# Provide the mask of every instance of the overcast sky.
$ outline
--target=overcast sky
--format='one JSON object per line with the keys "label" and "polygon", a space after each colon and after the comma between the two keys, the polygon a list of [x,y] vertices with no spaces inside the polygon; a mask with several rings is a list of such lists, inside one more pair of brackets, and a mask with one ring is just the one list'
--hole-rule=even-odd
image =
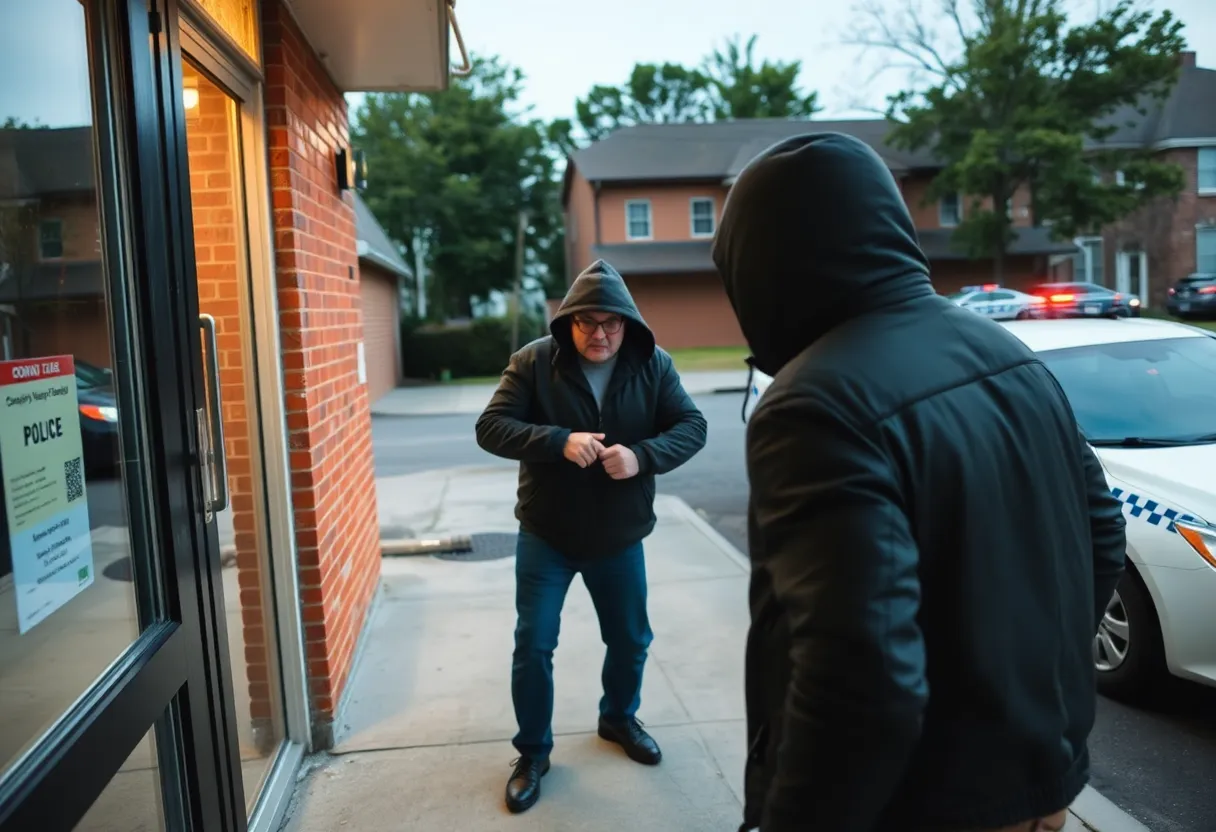
{"label": "overcast sky", "polygon": [[[892,71],[870,80],[883,58],[841,43],[857,16],[850,0],[458,0],[458,18],[469,47],[479,53],[497,55],[522,69],[527,76],[525,101],[540,118],[572,117],[574,101],[594,85],[622,83],[635,63],[672,61],[693,65],[731,34],[758,35],[757,57],[802,61],[802,86],[819,92],[824,118],[873,114],[857,107],[881,108],[887,95],[907,84],[907,76]],[[52,127],[90,122],[82,6],[78,0],[0,0],[0,121],[12,116]],[[1202,66],[1216,68],[1216,0],[1141,0],[1154,9],[1170,8],[1186,25],[1186,35]],[[1092,16],[1098,6],[1113,0],[1072,0],[1080,15]],[[877,0],[893,10],[905,8],[909,0]],[[929,9],[938,8],[941,0],[911,0]]]}
{"label": "overcast sky", "polygon": [[[670,61],[693,65],[731,34],[757,35],[756,58],[802,61],[802,85],[818,91],[824,118],[874,115],[855,106],[882,108],[888,95],[907,83],[907,75],[891,71],[870,82],[869,78],[883,63],[877,54],[867,56],[861,48],[841,44],[857,19],[853,0],[459,0],[455,6],[466,43],[475,53],[496,54],[522,69],[527,77],[527,100],[541,118],[572,117],[575,100],[596,84],[623,83],[635,63]],[[1184,33],[1202,65],[1216,69],[1216,0],[1142,0],[1149,8],[1170,10],[1187,25]],[[1092,17],[1100,5],[1111,6],[1111,0],[1070,0],[1078,15]],[[879,0],[892,11],[905,8],[910,0]],[[918,0],[926,10],[941,9],[941,0]]]}

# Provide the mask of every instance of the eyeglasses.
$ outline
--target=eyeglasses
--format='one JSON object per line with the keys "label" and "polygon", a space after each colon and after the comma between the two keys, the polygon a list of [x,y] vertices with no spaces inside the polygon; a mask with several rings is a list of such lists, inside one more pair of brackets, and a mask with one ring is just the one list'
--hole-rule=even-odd
{"label": "eyeglasses", "polygon": [[614,335],[620,331],[624,323],[624,319],[620,316],[616,316],[603,321],[597,321],[592,319],[576,316],[574,319],[574,323],[583,334],[592,335],[601,327],[606,335]]}

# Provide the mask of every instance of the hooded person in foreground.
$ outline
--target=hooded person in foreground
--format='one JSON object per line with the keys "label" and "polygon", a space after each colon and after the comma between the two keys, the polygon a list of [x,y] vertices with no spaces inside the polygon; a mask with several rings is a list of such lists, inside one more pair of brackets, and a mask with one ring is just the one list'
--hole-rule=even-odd
{"label": "hooded person in foreground", "polygon": [[1095,715],[1095,679],[1091,649],[1100,618],[1125,564],[1123,515],[1058,383],[1034,354],[1001,327],[936,295],[899,188],[879,155],[855,138],[827,133],[793,137],[764,152],[739,175],[725,206],[712,253],[758,369],[775,377],[749,422],[747,440],[752,621],[745,658],[748,736],[743,830],[828,832],[1062,829],[1069,806],[1088,780],[1087,740]]}
{"label": "hooded person in foreground", "polygon": [[519,754],[506,788],[507,808],[522,813],[536,802],[552,748],[553,666],[563,603],[574,576],[580,573],[595,606],[605,646],[598,735],[621,746],[631,760],[653,766],[661,761],[661,750],[637,719],[644,664],[652,637],[646,610],[647,588],[642,540],[654,529],[655,476],[675,469],[695,455],[706,443],[706,421],[683,388],[670,356],[658,347],[619,274],[607,263],[598,260],[576,278],[550,325],[551,335],[527,345],[512,356],[495,394],[475,426],[479,446],[496,455],[521,462],[516,513],[521,525],[516,554],[516,622],[511,691],[519,730],[513,741]]}

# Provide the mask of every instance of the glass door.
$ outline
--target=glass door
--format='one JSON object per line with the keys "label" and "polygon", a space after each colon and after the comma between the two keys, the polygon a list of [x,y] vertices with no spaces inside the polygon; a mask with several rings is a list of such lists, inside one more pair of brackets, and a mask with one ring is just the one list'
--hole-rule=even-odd
{"label": "glass door", "polygon": [[220,641],[223,615],[219,553],[208,535],[204,514],[217,495],[205,488],[207,426],[198,323],[186,290],[194,288],[167,147],[182,105],[156,0],[7,0],[0,4],[0,425],[0,792],[0,830],[243,830],[244,802],[225,705],[231,698]]}

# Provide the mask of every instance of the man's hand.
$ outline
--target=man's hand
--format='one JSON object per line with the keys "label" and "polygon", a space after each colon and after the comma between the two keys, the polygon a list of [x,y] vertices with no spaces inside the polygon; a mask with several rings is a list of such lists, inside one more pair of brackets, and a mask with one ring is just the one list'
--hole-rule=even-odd
{"label": "man's hand", "polygon": [[581,432],[570,434],[567,440],[563,451],[565,458],[576,464],[581,468],[585,468],[594,463],[605,450],[602,444],[605,435]]}
{"label": "man's hand", "polygon": [[625,445],[614,445],[607,448],[600,448],[599,458],[610,477],[616,480],[628,479],[638,474],[639,470],[638,460],[634,452]]}

